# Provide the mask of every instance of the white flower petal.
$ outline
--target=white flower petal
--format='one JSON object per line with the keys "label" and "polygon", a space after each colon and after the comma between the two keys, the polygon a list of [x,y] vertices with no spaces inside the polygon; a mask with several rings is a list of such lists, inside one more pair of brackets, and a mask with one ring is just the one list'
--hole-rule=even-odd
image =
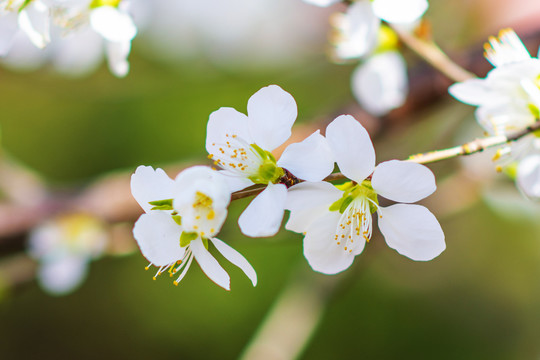
{"label": "white flower petal", "polygon": [[427,0],[373,0],[372,4],[374,13],[380,18],[388,22],[401,24],[413,22],[421,18],[428,8],[428,4]]}
{"label": "white flower petal", "polygon": [[235,136],[242,139],[248,145],[254,142],[249,132],[248,117],[245,115],[232,108],[227,107],[223,107],[210,114],[209,120],[207,124],[206,149],[209,154],[221,155],[223,150],[227,145],[227,141],[231,140],[228,138]]}
{"label": "white flower petal", "polygon": [[231,193],[237,191],[242,190],[250,186],[254,185],[252,181],[244,177],[241,177],[236,174],[232,174],[230,171],[224,170],[218,170],[219,173],[223,175],[223,178],[229,189]]}
{"label": "white flower petal", "polygon": [[42,264],[38,270],[37,279],[41,287],[48,293],[52,295],[64,295],[71,292],[81,285],[86,277],[88,268],[88,261],[86,257],[66,256],[66,257]]}
{"label": "white flower petal", "polygon": [[107,41],[106,46],[107,60],[110,71],[117,77],[124,77],[128,74],[129,70],[129,63],[127,59],[130,53],[131,47],[131,41],[117,42],[111,42]]}
{"label": "white flower petal", "polygon": [[17,13],[13,12],[4,15],[0,17],[0,56],[5,56],[9,51],[13,43],[15,36],[19,30]]}
{"label": "white flower petal", "polygon": [[334,160],[329,146],[326,139],[317,131],[299,143],[290,144],[284,151],[277,163],[277,165],[286,169],[300,179],[308,181],[319,181],[323,179],[331,173],[334,167]]}
{"label": "white flower petal", "polygon": [[282,221],[287,194],[287,189],[285,185],[281,184],[274,184],[270,183],[265,190],[255,197],[238,219],[238,223],[243,234],[252,237],[265,237],[275,235],[279,230]]}
{"label": "white flower petal", "polygon": [[533,155],[527,156],[522,160],[520,161],[517,172],[516,183],[520,190],[527,196],[534,199],[540,199],[540,154],[535,154]]}
{"label": "white flower petal", "polygon": [[44,48],[50,41],[49,24],[49,10],[46,5],[39,1],[33,1],[24,9],[19,13],[19,19],[18,17],[19,26],[26,34],[33,44],[40,49]]}
{"label": "white flower petal", "polygon": [[303,242],[304,255],[312,269],[319,272],[327,274],[335,274],[347,269],[351,265],[354,260],[355,254],[345,251],[341,245],[337,245],[335,238],[336,230],[340,216],[340,212],[327,212],[324,216],[317,219],[311,225],[308,230]]}
{"label": "white flower petal", "polygon": [[175,179],[173,207],[182,217],[182,225],[186,231],[190,232],[194,231],[205,237],[211,237],[217,234],[221,228],[227,216],[227,208],[231,198],[231,194],[223,176],[217,171],[205,166],[193,166],[182,171]]}
{"label": "white flower petal", "polygon": [[362,0],[355,2],[349,6],[345,14],[336,14],[335,26],[339,32],[339,37],[336,43],[336,54],[338,58],[345,59],[352,59],[361,57],[373,51],[377,43],[378,32],[380,27],[380,20],[373,12],[371,2],[367,0]]}
{"label": "white flower petal", "polygon": [[173,196],[173,190],[174,182],[162,169],[158,168],[154,170],[151,166],[139,166],[131,177],[131,191],[134,198],[144,210],[145,212],[149,212],[153,206],[148,203],[152,201],[171,199]]}
{"label": "white flower petal", "polygon": [[180,237],[183,230],[182,227],[175,223],[169,214],[162,212],[153,212],[150,214],[144,214],[136,221],[133,231],[134,236],[139,246],[144,257],[155,266],[165,266],[183,258],[185,250],[185,248],[180,247]]}
{"label": "white flower petal", "polygon": [[425,166],[417,163],[395,160],[391,160],[379,164],[374,171],[372,179],[372,187],[378,194],[392,201],[409,203],[418,201],[432,194],[436,189],[435,177],[431,170]]}
{"label": "white flower petal", "polygon": [[326,7],[336,3],[341,2],[341,0],[304,0],[304,2],[309,4],[321,7]]}
{"label": "white flower petal", "polygon": [[286,204],[285,208],[290,210],[290,215],[285,228],[288,230],[301,233],[306,231],[313,221],[328,212],[330,205],[339,199],[343,193],[330,183],[326,182],[318,182],[314,183],[308,182],[303,182],[288,189]]}
{"label": "white flower petal", "polygon": [[293,96],[276,85],[271,85],[261,89],[251,96],[247,106],[249,121],[249,128],[255,143],[265,150],[271,151],[285,142],[291,136],[291,129],[297,116],[297,106]]}
{"label": "white flower petal", "polygon": [[480,105],[492,102],[494,96],[496,96],[485,79],[470,79],[460,83],[456,83],[452,85],[448,88],[448,92],[455,98],[460,101],[470,105]]}
{"label": "white flower petal", "polygon": [[422,206],[413,204],[397,204],[384,208],[379,206],[379,213],[378,224],[388,246],[394,249],[399,253],[412,259],[418,261],[426,261],[431,260],[439,255],[446,247],[444,239],[444,234],[439,223],[434,215],[426,208]]}
{"label": "white flower petal", "polygon": [[326,137],[341,172],[350,179],[360,183],[373,172],[375,165],[375,152],[369,135],[363,126],[359,123],[350,115],[341,115],[329,124],[326,130]]}
{"label": "white flower petal", "polygon": [[103,60],[103,39],[89,28],[68,35],[60,39],[55,39],[56,47],[51,60],[55,70],[65,75],[72,76],[84,76],[96,70]]}
{"label": "white flower petal", "polygon": [[91,11],[90,17],[90,23],[93,29],[107,40],[113,42],[120,42],[131,41],[137,33],[137,29],[130,16],[116,8],[111,6],[101,6]]}
{"label": "white flower petal", "polygon": [[209,239],[214,245],[219,252],[229,261],[233,264],[240,268],[252,282],[253,286],[257,286],[257,275],[254,269],[244,256],[227,244],[219,239],[215,238]]}
{"label": "white flower petal", "polygon": [[352,75],[351,85],[353,94],[362,107],[370,113],[376,116],[384,115],[391,110],[403,105],[407,97],[408,89],[407,67],[404,58],[396,51],[388,51],[370,57],[367,61],[356,68]]}
{"label": "white flower petal", "polygon": [[199,264],[204,273],[215,283],[226,290],[230,290],[230,278],[226,271],[222,268],[214,257],[210,253],[205,247],[201,239],[200,238],[195,240],[190,243],[190,247],[196,260]]}

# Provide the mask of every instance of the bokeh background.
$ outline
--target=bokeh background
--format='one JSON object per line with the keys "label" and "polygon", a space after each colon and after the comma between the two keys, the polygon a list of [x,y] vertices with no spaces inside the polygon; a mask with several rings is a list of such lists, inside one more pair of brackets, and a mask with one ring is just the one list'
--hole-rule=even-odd
{"label": "bokeh background", "polygon": [[[321,304],[320,319],[300,359],[531,359],[540,357],[540,208],[521,197],[509,178],[495,172],[489,156],[474,159],[448,161],[430,166],[437,176],[439,191],[426,202],[438,217],[446,235],[447,249],[439,258],[426,263],[414,262],[389,249],[380,235],[375,235],[353,267],[336,278],[313,273],[302,256],[302,236],[284,231],[271,239],[252,239],[241,235],[235,222],[248,200],[235,202],[220,236],[247,257],[258,273],[259,283],[255,289],[239,269],[219,259],[232,278],[232,291],[227,292],[212,284],[195,264],[177,288],[165,277],[152,281],[152,273],[144,271],[147,262],[136,249],[121,256],[106,256],[91,264],[89,276],[81,288],[69,295],[57,297],[44,293],[32,279],[16,287],[4,286],[0,298],[0,359],[104,358],[235,359],[242,354],[286,287],[315,288]],[[472,108],[459,103],[444,93],[450,82],[435,73],[411,53],[405,52],[410,64],[411,92],[408,105],[382,119],[371,118],[355,103],[349,88],[350,75],[356,64],[334,65],[327,58],[328,15],[343,8],[320,9],[294,0],[195,1],[173,0],[155,2],[166,11],[157,12],[149,3],[140,13],[143,32],[134,40],[130,74],[124,79],[113,78],[104,65],[84,77],[69,78],[59,75],[44,62],[27,62],[24,71],[13,60],[0,70],[1,140],[3,154],[38,173],[56,196],[75,193],[110,171],[128,176],[139,164],[176,168],[195,163],[207,163],[204,144],[207,115],[224,105],[245,112],[248,98],[261,87],[276,83],[292,94],[298,103],[300,129],[323,127],[338,114],[352,113],[371,130],[379,161],[457,144],[478,136]],[[532,19],[538,7],[535,1],[497,1],[432,0],[426,16],[436,41],[461,63],[484,74],[490,67],[481,57],[481,42],[500,28],[512,26],[525,38],[533,55],[537,52],[540,30]],[[0,240],[0,262],[11,261],[23,251],[26,233]],[[302,319],[292,315],[281,323],[284,333]]]}

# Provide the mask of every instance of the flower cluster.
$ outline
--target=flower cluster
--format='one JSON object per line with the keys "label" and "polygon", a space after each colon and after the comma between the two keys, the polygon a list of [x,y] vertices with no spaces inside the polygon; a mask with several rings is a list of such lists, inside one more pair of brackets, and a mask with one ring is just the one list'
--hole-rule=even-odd
{"label": "flower cluster", "polygon": [[[524,129],[538,121],[540,114],[540,59],[532,57],[524,45],[514,31],[510,29],[501,30],[498,38],[491,37],[485,45],[485,56],[494,67],[484,79],[472,79],[452,85],[449,89],[450,94],[462,102],[477,106],[476,119],[485,131],[491,135],[507,135],[513,132]],[[524,137],[512,145],[508,145],[498,151],[496,158],[500,163],[499,167],[508,169],[510,173],[515,173],[517,186],[526,196],[540,200],[540,141],[537,134],[533,133]],[[517,166],[515,171],[511,170]]]}
{"label": "flower cluster", "polygon": [[4,56],[9,53],[17,33],[21,30],[35,46],[41,49],[47,47],[51,48],[50,56],[54,66],[64,72],[70,74],[75,74],[84,69],[92,68],[99,64],[104,52],[107,57],[109,68],[114,75],[122,77],[128,74],[129,64],[127,60],[131,47],[131,42],[137,33],[137,29],[128,11],[130,0],[0,0],[0,25],[2,32],[0,39],[0,55]]}
{"label": "flower cluster", "polygon": [[[367,131],[350,115],[341,115],[326,128],[326,137],[316,131],[301,142],[289,144],[278,159],[271,153],[291,136],[291,128],[297,116],[297,107],[293,97],[278,86],[272,85],[259,90],[248,100],[247,115],[230,108],[221,108],[210,115],[207,128],[206,149],[219,170],[197,165],[183,171],[172,181],[163,170],[140,166],[133,175],[131,182],[132,194],[145,212],[136,223],[133,232],[143,255],[158,268],[157,275],[167,272],[172,276],[179,273],[175,285],[183,278],[194,258],[210,279],[223,288],[229,289],[229,277],[210,253],[210,243],[228,260],[242,269],[255,286],[257,281],[255,271],[244,257],[216,237],[225,220],[232,193],[253,186],[261,190],[239,217],[238,223],[242,232],[251,237],[273,236],[280,229],[285,209],[291,212],[285,229],[305,233],[304,254],[313,270],[332,275],[350,266],[355,256],[361,253],[372,234],[372,213],[377,213],[379,226],[389,246],[413,260],[431,260],[445,249],[444,235],[435,217],[423,206],[409,204],[430,195],[436,189],[434,175],[423,165],[395,160],[384,162],[375,167],[375,153]],[[322,181],[333,171],[335,162],[350,181],[337,185]],[[377,194],[390,200],[405,203],[384,207],[379,205]]]}
{"label": "flower cluster", "polygon": [[[397,34],[388,26],[381,23],[384,22],[408,31],[415,28],[417,23],[426,11],[429,3],[425,0],[359,0],[352,3],[344,13],[337,13],[331,18],[336,33],[333,39],[335,57],[340,61],[345,61],[364,58],[364,62],[359,65],[353,73],[351,84],[352,91],[355,97],[365,110],[376,116],[383,115],[400,106],[405,102],[408,90],[407,67],[405,61],[397,49],[398,45]],[[303,0],[317,6],[328,6],[339,1],[331,0]]]}

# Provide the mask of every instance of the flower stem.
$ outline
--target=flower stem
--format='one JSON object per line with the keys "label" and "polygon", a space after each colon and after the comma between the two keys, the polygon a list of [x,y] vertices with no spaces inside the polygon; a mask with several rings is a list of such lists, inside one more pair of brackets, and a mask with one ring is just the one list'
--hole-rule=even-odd
{"label": "flower stem", "polygon": [[515,141],[531,133],[540,129],[540,121],[537,122],[526,128],[511,135],[506,136],[504,135],[476,139],[470,142],[454,147],[446,149],[433,151],[409,156],[406,161],[409,161],[424,164],[431,163],[452,158],[459,156],[471,155],[472,154],[483,151],[485,149]]}
{"label": "flower stem", "polygon": [[390,25],[397,34],[403,43],[432,66],[450,79],[456,82],[461,82],[476,77],[474,74],[464,69],[449,58],[433,41],[423,39],[412,32],[406,31],[395,26]]}

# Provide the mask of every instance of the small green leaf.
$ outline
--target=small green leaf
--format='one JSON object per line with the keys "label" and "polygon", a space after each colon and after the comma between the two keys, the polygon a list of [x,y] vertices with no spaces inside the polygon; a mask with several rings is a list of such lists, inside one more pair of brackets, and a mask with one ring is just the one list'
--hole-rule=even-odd
{"label": "small green leaf", "polygon": [[175,222],[179,225],[182,225],[181,216],[179,215],[173,215],[172,217]]}
{"label": "small green leaf", "polygon": [[196,239],[197,239],[198,235],[196,232],[187,232],[183,231],[180,237],[180,246],[183,247],[184,247],[190,244],[190,242]]}

